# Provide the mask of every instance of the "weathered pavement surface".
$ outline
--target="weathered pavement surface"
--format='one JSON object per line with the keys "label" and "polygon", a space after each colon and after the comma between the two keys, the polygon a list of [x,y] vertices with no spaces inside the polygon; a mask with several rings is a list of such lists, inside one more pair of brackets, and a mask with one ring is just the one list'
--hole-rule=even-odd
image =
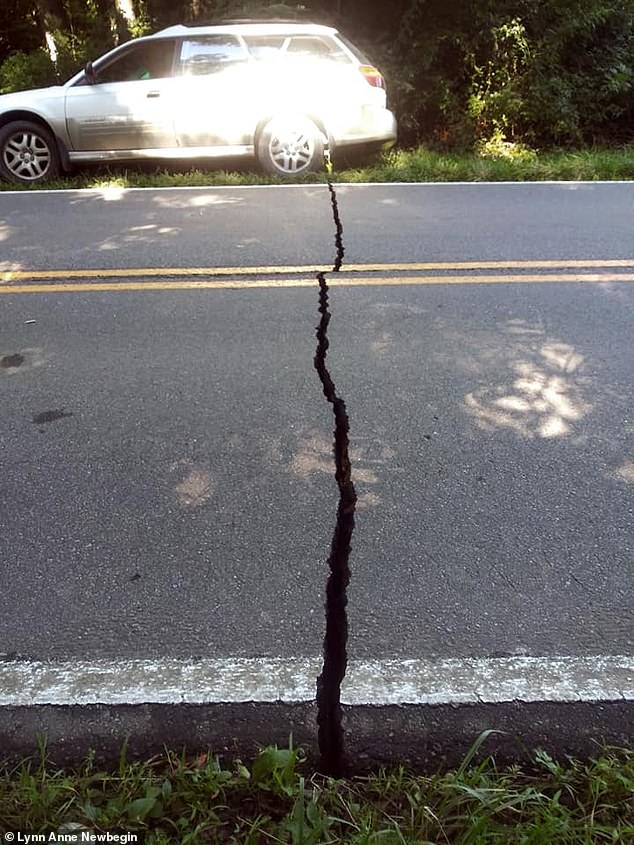
{"label": "weathered pavement surface", "polygon": [[[171,742],[243,748],[289,737],[315,747],[314,683],[321,666],[326,568],[337,499],[331,452],[332,418],[312,366],[318,290],[308,270],[292,273],[278,268],[329,267],[333,253],[333,228],[326,187],[0,195],[0,317],[0,560],[0,733],[3,751],[21,751],[46,727],[57,754],[72,756],[90,745],[112,754],[129,731],[139,751]],[[348,265],[394,265],[340,275],[331,295],[329,368],[350,412],[354,480],[359,497],[349,592],[349,671],[343,690],[349,759],[359,761],[455,759],[487,727],[509,731],[490,746],[512,755],[517,733],[529,744],[586,753],[592,737],[631,742],[634,706],[632,325],[634,321],[634,253],[631,249],[632,185],[557,185],[341,186],[338,190]],[[236,267],[223,277],[190,269]]]}

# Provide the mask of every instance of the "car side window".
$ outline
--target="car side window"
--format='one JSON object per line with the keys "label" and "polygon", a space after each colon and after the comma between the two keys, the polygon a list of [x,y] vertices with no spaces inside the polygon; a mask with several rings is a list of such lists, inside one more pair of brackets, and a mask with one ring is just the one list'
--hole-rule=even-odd
{"label": "car side window", "polygon": [[212,35],[188,38],[182,41],[180,52],[179,74],[188,76],[213,74],[230,66],[234,66],[248,60],[246,52],[236,37],[229,35]]}
{"label": "car side window", "polygon": [[96,78],[98,83],[105,83],[135,81],[167,78],[171,76],[172,72],[175,42],[171,40],[156,40],[134,45],[121,55],[116,57],[105,66],[96,69]]}

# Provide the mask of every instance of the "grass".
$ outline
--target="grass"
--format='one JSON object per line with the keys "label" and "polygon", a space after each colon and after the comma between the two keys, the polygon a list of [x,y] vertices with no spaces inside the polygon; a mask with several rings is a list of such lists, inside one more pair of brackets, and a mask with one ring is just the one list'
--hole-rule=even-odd
{"label": "grass", "polygon": [[[504,142],[490,142],[480,146],[477,152],[459,154],[437,152],[421,147],[411,150],[393,150],[369,165],[337,170],[335,178],[340,182],[382,182],[397,181],[408,182],[585,180],[634,180],[634,146],[611,149],[598,148],[575,151],[555,151],[537,152],[521,145]],[[277,184],[285,180],[259,173],[252,168],[237,170],[235,163],[224,162],[189,168],[181,162],[173,164],[169,169],[141,164],[134,169],[94,167],[48,184],[48,188],[168,187]],[[324,174],[314,173],[293,180],[303,184],[324,182]],[[0,183],[0,189],[9,189],[17,186]]]}
{"label": "grass", "polygon": [[476,764],[471,753],[459,769],[422,777],[401,769],[338,781],[302,773],[303,759],[298,749],[267,747],[248,768],[237,759],[226,769],[209,753],[191,759],[170,752],[144,763],[126,762],[124,754],[116,772],[99,771],[91,757],[75,772],[58,770],[47,763],[44,752],[39,761],[26,761],[0,775],[0,832],[42,833],[79,830],[141,832],[144,843],[206,843],[256,845],[262,843],[378,845],[566,845],[625,844],[634,842],[634,751],[604,748],[600,756],[588,762],[569,760],[560,764],[543,752],[535,753],[529,767],[498,768],[490,756]]}

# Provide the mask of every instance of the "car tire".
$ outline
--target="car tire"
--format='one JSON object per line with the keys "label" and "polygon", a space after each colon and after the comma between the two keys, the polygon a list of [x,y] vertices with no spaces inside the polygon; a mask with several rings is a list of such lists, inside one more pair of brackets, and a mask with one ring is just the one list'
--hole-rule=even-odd
{"label": "car tire", "polygon": [[39,123],[22,120],[17,120],[0,127],[0,177],[4,180],[18,184],[29,185],[42,183],[56,178],[60,172],[60,159],[56,142],[51,132]]}
{"label": "car tire", "polygon": [[322,133],[311,119],[300,113],[274,116],[263,128],[256,143],[256,153],[260,166],[268,173],[280,176],[292,176],[320,169],[323,165],[324,141]]}

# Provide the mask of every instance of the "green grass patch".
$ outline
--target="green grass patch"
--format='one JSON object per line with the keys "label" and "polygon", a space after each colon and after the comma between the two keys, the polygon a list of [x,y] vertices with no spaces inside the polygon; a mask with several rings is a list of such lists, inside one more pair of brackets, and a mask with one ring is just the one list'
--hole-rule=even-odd
{"label": "green grass patch", "polygon": [[[422,147],[411,150],[395,150],[385,154],[367,166],[349,168],[341,167],[336,170],[335,179],[339,182],[410,182],[588,180],[634,180],[634,146],[612,149],[590,149],[575,151],[535,151],[521,145],[494,140],[480,145],[478,151],[470,153],[442,153]],[[137,168],[123,167],[92,167],[67,178],[48,183],[47,188],[96,188],[222,186],[277,184],[290,181],[303,184],[322,183],[326,180],[322,173],[307,174],[292,180],[285,180],[260,173],[253,168],[237,170],[236,165],[226,161],[219,165],[197,163],[191,170],[179,162],[170,167],[151,167],[141,163]],[[0,190],[15,189],[14,185],[0,182]]]}
{"label": "green grass patch", "polygon": [[211,753],[189,758],[169,752],[143,763],[121,761],[117,771],[101,771],[90,757],[78,771],[63,771],[48,765],[44,753],[39,761],[27,761],[0,774],[0,832],[44,833],[87,829],[97,832],[142,832],[145,843],[291,843],[297,845],[344,843],[351,845],[511,845],[582,845],[634,843],[634,752],[623,749],[603,749],[601,755],[588,762],[569,760],[561,764],[542,752],[535,753],[529,767],[498,768],[490,756],[476,764],[472,755],[459,769],[426,776],[409,773],[404,768],[337,781],[302,772],[306,765],[298,749],[268,747],[248,766],[237,760],[225,768]]}

